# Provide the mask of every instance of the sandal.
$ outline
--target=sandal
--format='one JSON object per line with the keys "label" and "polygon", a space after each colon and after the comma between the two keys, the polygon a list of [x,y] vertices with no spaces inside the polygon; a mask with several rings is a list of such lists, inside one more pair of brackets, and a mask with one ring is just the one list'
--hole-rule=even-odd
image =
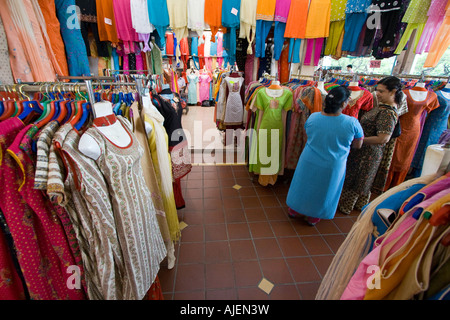
{"label": "sandal", "polygon": [[305,221],[309,224],[307,225],[314,226],[320,221],[320,218],[306,217],[305,216]]}

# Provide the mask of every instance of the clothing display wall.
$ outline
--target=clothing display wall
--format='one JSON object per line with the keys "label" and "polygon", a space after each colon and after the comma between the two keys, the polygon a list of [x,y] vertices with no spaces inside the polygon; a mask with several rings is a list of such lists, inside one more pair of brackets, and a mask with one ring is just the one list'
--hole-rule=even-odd
{"label": "clothing display wall", "polygon": [[[122,70],[146,70],[158,72],[150,67],[149,60],[154,49],[162,51],[162,56],[177,64],[186,71],[189,57],[193,58],[197,69],[202,69],[205,64],[210,72],[217,66],[225,68],[239,62],[237,46],[238,39],[245,39],[247,47],[241,50],[243,54],[264,60],[270,51],[275,61],[281,61],[281,53],[289,43],[288,63],[301,63],[305,65],[317,66],[321,57],[328,55],[338,58],[345,56],[373,56],[378,59],[399,55],[409,47],[405,44],[410,42],[415,54],[428,53],[424,67],[435,67],[448,47],[447,21],[449,5],[447,0],[407,1],[396,2],[348,0],[310,1],[302,0],[214,1],[118,0],[77,1],[73,0],[55,1],[55,4],[37,0],[24,0],[18,1],[2,0],[2,24],[15,27],[4,28],[11,59],[6,66],[10,68],[15,82],[55,81],[55,74],[66,76],[84,76],[101,74],[103,69]],[[75,4],[79,8],[80,18],[76,18]],[[271,49],[269,39],[273,39]],[[218,46],[213,50],[212,43]]]}

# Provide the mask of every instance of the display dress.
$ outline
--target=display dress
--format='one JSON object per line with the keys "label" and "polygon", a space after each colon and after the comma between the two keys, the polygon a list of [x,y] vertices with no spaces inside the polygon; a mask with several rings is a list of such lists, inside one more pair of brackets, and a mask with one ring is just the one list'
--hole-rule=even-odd
{"label": "display dress", "polygon": [[284,168],[284,152],[285,140],[286,112],[292,109],[293,101],[293,95],[291,90],[287,88],[283,88],[280,96],[271,96],[271,90],[267,88],[263,88],[257,92],[255,99],[255,105],[257,113],[257,139],[252,139],[252,143],[249,158],[249,171],[259,175],[259,183],[264,186],[271,184],[275,184],[278,174],[283,172]]}
{"label": "display dress", "polygon": [[96,162],[103,174],[108,185],[122,251],[128,257],[125,261],[127,276],[134,279],[130,287],[126,289],[124,296],[128,299],[142,299],[150,288],[157,275],[161,261],[165,258],[167,252],[161,234],[156,217],[156,213],[149,190],[145,182],[140,160],[143,155],[143,149],[123,118],[119,116],[114,121],[119,121],[128,134],[131,141],[127,147],[119,147],[112,142],[96,128],[106,123],[111,123],[112,119],[105,117],[94,118],[94,125],[84,132],[93,138],[100,147],[101,153]]}
{"label": "display dress", "polygon": [[[408,172],[413,159],[416,146],[420,138],[421,130],[420,120],[423,112],[425,111],[429,113],[433,110],[440,106],[439,104],[436,93],[420,87],[415,87],[404,91],[407,97],[408,113],[400,117],[401,134],[397,139],[391,164],[386,183],[385,190],[397,185],[404,181]],[[422,101],[417,101],[413,99],[410,90],[417,91],[427,92],[426,98]]]}
{"label": "display dress", "polygon": [[197,84],[199,80],[198,78],[199,77],[194,74],[190,74],[187,76],[188,84],[188,103],[191,104],[197,104]]}
{"label": "display dress", "polygon": [[323,219],[332,219],[335,214],[345,177],[347,157],[350,151],[350,147],[353,140],[363,138],[363,130],[356,119],[347,115],[328,116],[316,111],[306,120],[305,129],[308,140],[298,162],[288,193],[286,202],[288,207],[301,214],[311,217]]}
{"label": "display dress", "polygon": [[225,105],[223,125],[238,125],[242,124],[243,120],[243,113],[244,109],[243,102],[243,97],[242,93],[244,78],[240,77],[231,77],[229,76],[224,79],[227,87],[226,105]]}
{"label": "display dress", "polygon": [[[343,213],[348,214],[355,208],[360,209],[369,202],[371,192],[371,188],[383,156],[384,148],[385,144],[364,144],[360,149],[352,149],[347,160],[347,169],[342,194],[339,201],[339,210]],[[392,134],[398,118],[395,107],[388,105],[380,105],[376,108],[374,108],[363,115],[360,121],[365,137],[376,136],[381,133],[388,134]]]}

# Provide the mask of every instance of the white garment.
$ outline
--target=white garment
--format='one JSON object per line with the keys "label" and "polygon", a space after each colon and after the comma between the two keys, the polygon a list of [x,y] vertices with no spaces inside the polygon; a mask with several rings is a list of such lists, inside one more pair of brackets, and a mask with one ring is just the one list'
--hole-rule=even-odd
{"label": "white garment", "polygon": [[240,14],[240,29],[239,38],[247,38],[249,45],[247,49],[247,53],[252,55],[252,43],[255,37],[256,27],[256,14],[257,4],[258,0],[248,0],[244,1],[241,1]]}
{"label": "white garment", "polygon": [[133,28],[135,29],[137,33],[145,34],[149,34],[153,32],[156,28],[151,23],[149,19],[147,0],[130,0],[131,15]]}
{"label": "white garment", "polygon": [[176,37],[179,41],[189,35],[187,24],[188,26],[187,0],[167,0],[167,4],[170,23],[170,26],[175,34]]}
{"label": "white garment", "polygon": [[243,112],[244,108],[242,98],[240,93],[241,91],[241,86],[243,85],[244,79],[242,76],[237,78],[233,77],[226,77],[224,80],[228,88],[228,96],[226,101],[224,121],[223,121],[225,125],[237,125],[242,124],[243,120]]}
{"label": "white garment", "polygon": [[204,17],[204,12],[205,0],[188,0],[187,5],[188,25],[187,25],[190,30],[199,32],[198,33],[200,37],[201,36],[201,32],[206,28]]}
{"label": "white garment", "polygon": [[204,57],[210,57],[210,52],[211,42],[212,32],[210,31],[206,31],[203,33],[204,41]]}

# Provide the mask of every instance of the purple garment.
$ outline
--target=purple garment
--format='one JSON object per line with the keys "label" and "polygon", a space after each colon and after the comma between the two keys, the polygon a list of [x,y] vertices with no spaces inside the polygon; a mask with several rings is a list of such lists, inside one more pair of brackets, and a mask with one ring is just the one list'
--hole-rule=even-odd
{"label": "purple garment", "polygon": [[444,131],[441,135],[439,139],[438,144],[443,144],[450,143],[450,129],[448,129]]}
{"label": "purple garment", "polygon": [[276,3],[274,19],[274,21],[278,21],[281,22],[286,23],[287,21],[288,16],[291,2],[291,0],[277,0]]}

